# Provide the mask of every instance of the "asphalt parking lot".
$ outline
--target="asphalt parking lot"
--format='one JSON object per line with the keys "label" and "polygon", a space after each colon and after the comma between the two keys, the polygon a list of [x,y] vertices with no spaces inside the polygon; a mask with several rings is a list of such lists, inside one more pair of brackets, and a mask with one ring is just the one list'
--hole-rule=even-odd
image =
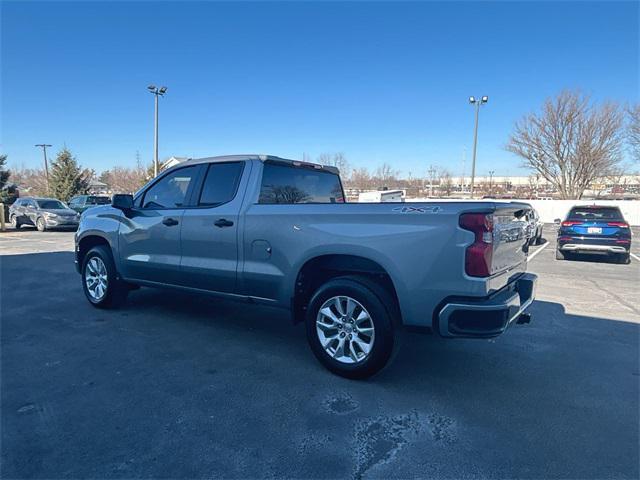
{"label": "asphalt parking lot", "polygon": [[[0,232],[1,394],[1,478],[279,478],[639,478],[639,406],[640,260],[634,257],[628,266],[599,260],[555,261],[552,226],[545,227],[549,243],[535,248],[528,268],[541,276],[531,324],[515,327],[495,340],[442,340],[430,335],[408,334],[395,363],[368,382],[348,381],[326,372],[309,351],[301,324],[293,328],[280,312],[176,292],[143,289],[133,292],[124,308],[112,312],[93,309],[85,299],[73,263],[73,233]],[[634,254],[639,255],[640,242],[635,241]]]}

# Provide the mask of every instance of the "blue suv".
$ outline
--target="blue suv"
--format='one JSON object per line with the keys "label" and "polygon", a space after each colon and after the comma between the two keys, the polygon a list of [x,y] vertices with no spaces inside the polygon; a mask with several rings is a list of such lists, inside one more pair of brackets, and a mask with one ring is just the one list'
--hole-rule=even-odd
{"label": "blue suv", "polygon": [[625,220],[619,208],[614,206],[587,205],[587,206],[573,206],[564,221],[561,222],[557,239],[556,260],[562,260],[569,257],[574,253],[603,253],[614,257],[619,263],[628,264],[630,260],[631,232],[629,225]]}

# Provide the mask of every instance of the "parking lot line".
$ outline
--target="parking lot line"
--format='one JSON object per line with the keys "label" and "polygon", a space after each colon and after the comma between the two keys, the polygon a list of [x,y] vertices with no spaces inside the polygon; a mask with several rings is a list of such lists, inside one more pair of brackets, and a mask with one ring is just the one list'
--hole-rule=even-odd
{"label": "parking lot line", "polygon": [[631,257],[632,257],[637,260],[640,261],[640,257],[633,253],[630,253]]}
{"label": "parking lot line", "polygon": [[529,262],[539,253],[549,245],[549,244],[548,240],[544,245],[531,254],[527,259],[527,262]]}

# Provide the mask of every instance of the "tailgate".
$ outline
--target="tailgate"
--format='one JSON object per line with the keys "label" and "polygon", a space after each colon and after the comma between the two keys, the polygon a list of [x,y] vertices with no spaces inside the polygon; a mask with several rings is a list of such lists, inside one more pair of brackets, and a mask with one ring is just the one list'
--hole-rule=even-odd
{"label": "tailgate", "polygon": [[526,261],[528,250],[528,239],[526,234],[527,222],[525,215],[531,208],[529,204],[515,203],[506,203],[504,204],[495,204],[495,211],[493,215],[493,251],[491,269],[492,275],[512,268]]}

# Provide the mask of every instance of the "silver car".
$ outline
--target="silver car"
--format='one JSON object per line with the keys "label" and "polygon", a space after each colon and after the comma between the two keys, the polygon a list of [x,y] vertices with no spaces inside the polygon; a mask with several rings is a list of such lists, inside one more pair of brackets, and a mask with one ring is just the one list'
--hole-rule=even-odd
{"label": "silver car", "polygon": [[9,217],[11,225],[16,229],[18,229],[25,225],[35,226],[39,231],[43,232],[49,229],[77,229],[79,223],[80,215],[61,201],[53,198],[40,198],[27,197],[20,198],[9,208]]}

